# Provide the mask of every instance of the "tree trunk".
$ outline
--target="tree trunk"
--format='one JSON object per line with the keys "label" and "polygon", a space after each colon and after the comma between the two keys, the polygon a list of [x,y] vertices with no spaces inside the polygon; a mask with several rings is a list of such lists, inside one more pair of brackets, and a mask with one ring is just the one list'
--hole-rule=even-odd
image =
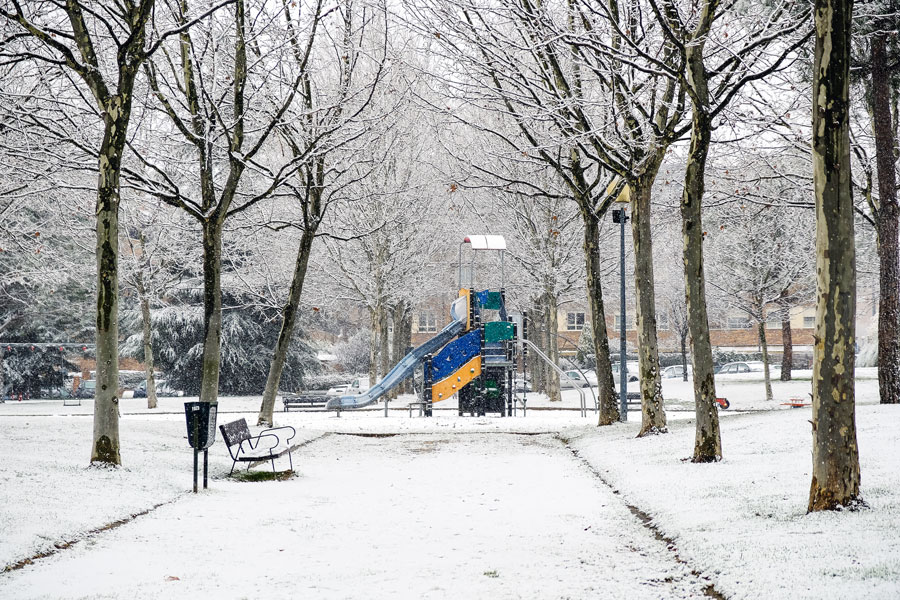
{"label": "tree trunk", "polygon": [[767,401],[773,400],[773,395],[771,383],[769,355],[765,329],[765,321],[761,314],[758,321],[758,329],[759,341],[761,349],[764,373],[765,391]]}
{"label": "tree trunk", "polygon": [[[710,462],[720,460],[722,455],[711,345],[709,333],[703,260],[703,248],[704,234],[701,221],[701,208],[705,185],[705,166],[711,139],[711,125],[709,116],[695,105],[692,120],[691,141],[681,206],[685,284],[689,329],[692,342],[693,382],[696,407],[696,430],[693,462]],[[705,76],[701,59],[694,59],[693,68],[699,71],[692,76],[695,85],[699,87],[701,97],[706,97]]]}
{"label": "tree trunk", "polygon": [[887,34],[882,30],[875,34],[871,42],[872,88],[872,108],[879,197],[879,209],[877,214],[878,250],[880,261],[878,339],[878,367],[880,404],[900,404],[900,245],[900,209],[897,198],[895,168],[895,145],[893,132],[891,108],[891,86],[886,47]]}
{"label": "tree trunk", "polygon": [[[555,365],[559,365],[558,322],[558,309],[557,298],[552,291],[546,292],[547,341],[548,343],[547,354],[550,359]],[[550,402],[561,402],[560,378],[558,372],[547,364],[547,392]]]}
{"label": "tree trunk", "polygon": [[816,247],[817,261],[817,303],[812,418],[813,440],[813,465],[808,511],[831,510],[859,502],[860,471],[855,420],[854,364],[856,284],[854,231],[849,134],[849,71],[851,40],[852,0],[815,0],[816,39],[814,68],[813,131],[813,160],[817,215]]}
{"label": "tree trunk", "polygon": [[147,404],[148,409],[157,409],[156,381],[155,383],[154,362],[152,344],[152,336],[151,317],[149,303],[143,281],[143,276],[139,270],[136,277],[137,291],[139,296],[142,318],[143,344],[143,361],[145,365],[146,373],[146,382]]}
{"label": "tree trunk", "polygon": [[[383,379],[391,367],[390,346],[388,322],[388,310],[386,306],[383,306],[379,314],[380,319],[379,328],[380,332],[379,347],[379,371],[378,380]],[[373,385],[377,382],[372,381],[369,385]]]}
{"label": "tree trunk", "polygon": [[281,377],[293,334],[309,260],[315,235],[315,231],[304,230],[299,245],[293,277],[287,301],[282,311],[282,325],[276,342],[264,391],[263,398],[257,421],[258,426],[272,427],[274,419],[274,408]]}
{"label": "tree trunk", "polygon": [[792,377],[792,334],[790,322],[789,313],[786,313],[782,318],[782,342],[783,348],[782,365],[780,379],[782,381],[790,381]]}
{"label": "tree trunk", "polygon": [[680,339],[682,360],[683,374],[683,381],[686,382],[688,381],[688,373],[687,350],[687,332],[681,333]]}
{"label": "tree trunk", "polygon": [[598,396],[600,408],[598,422],[599,426],[611,425],[620,419],[619,410],[611,365],[609,344],[601,286],[601,269],[598,236],[598,219],[590,209],[590,202],[578,202],[584,224],[584,240],[583,245],[586,267],[588,304],[590,308],[598,384]]}
{"label": "tree trunk", "polygon": [[372,333],[370,342],[369,363],[369,367],[368,374],[370,385],[374,385],[377,379],[379,338],[379,333],[378,329],[380,320],[378,314],[380,304],[370,309],[370,317]]}
{"label": "tree trunk", "polygon": [[[410,306],[408,302],[404,300],[400,300],[395,307],[392,317],[393,319],[393,344],[392,353],[393,357],[392,362],[396,365],[406,354],[410,345],[411,335],[411,327]],[[411,378],[407,378],[399,385],[392,390],[392,398],[396,398],[400,394],[410,393],[411,389],[410,386]]]}
{"label": "tree trunk", "polygon": [[97,311],[96,316],[96,378],[91,463],[121,464],[119,426],[118,316],[118,218],[121,159],[125,145],[131,105],[130,88],[108,102],[103,141],[99,154],[98,194],[96,208]]}
{"label": "tree trunk", "polygon": [[207,402],[217,401],[221,359],[222,304],[221,285],[221,270],[222,226],[218,216],[214,215],[203,221],[203,266],[204,288],[204,341],[202,363],[200,401]]}
{"label": "tree trunk", "polygon": [[663,403],[657,334],[651,225],[651,191],[653,176],[649,175],[646,179],[641,178],[631,182],[631,198],[632,230],[635,258],[635,295],[642,415],[642,425],[637,437],[667,432],[666,419]]}
{"label": "tree trunk", "polygon": [[[536,300],[532,309],[529,313],[530,318],[528,330],[529,338],[541,351],[546,353],[546,347],[544,339],[544,318],[543,295]],[[531,377],[532,387],[535,392],[546,393],[546,365],[535,352],[529,355],[529,363],[528,367],[531,373]]]}

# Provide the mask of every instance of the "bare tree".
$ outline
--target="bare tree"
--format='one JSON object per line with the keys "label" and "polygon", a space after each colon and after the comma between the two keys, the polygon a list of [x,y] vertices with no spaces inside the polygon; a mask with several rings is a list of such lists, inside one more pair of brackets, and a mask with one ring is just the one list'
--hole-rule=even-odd
{"label": "bare tree", "polygon": [[[347,186],[366,174],[366,169],[356,171],[351,167],[359,157],[351,149],[371,128],[367,121],[377,118],[368,109],[381,77],[386,57],[387,20],[381,19],[380,34],[375,31],[375,52],[370,52],[372,43],[370,31],[379,25],[365,10],[377,7],[346,1],[335,14],[338,26],[333,27],[323,15],[304,27],[301,9],[293,17],[291,6],[284,0],[283,7],[294,61],[302,79],[298,101],[298,110],[292,110],[278,131],[294,159],[300,161],[297,175],[286,182],[285,186],[300,207],[300,220],[282,224],[296,227],[302,231],[288,297],[282,308],[282,325],[275,345],[258,418],[258,424],[272,426],[274,405],[293,331],[314,240],[332,200]],[[314,63],[320,65],[314,85],[310,66]],[[306,39],[301,37],[301,31],[308,31]],[[383,5],[379,8],[383,17],[385,9]],[[330,75],[333,80],[330,85],[326,80]]]}
{"label": "bare tree", "polygon": [[763,360],[766,400],[773,400],[766,326],[772,314],[782,315],[784,308],[809,299],[814,266],[808,258],[814,256],[813,235],[804,236],[802,232],[811,231],[811,215],[801,209],[786,209],[772,206],[739,205],[723,211],[712,219],[711,232],[708,236],[709,255],[712,271],[709,284],[720,293],[723,302],[744,313],[756,327]]}
{"label": "bare tree", "polygon": [[[164,45],[165,51],[145,68],[155,104],[148,107],[148,118],[158,123],[165,138],[147,136],[131,145],[143,168],[128,173],[132,185],[141,192],[155,196],[183,210],[197,221],[202,231],[204,294],[204,336],[200,400],[213,402],[217,397],[221,355],[222,317],[222,270],[223,234],[227,220],[275,194],[286,177],[293,173],[302,159],[281,156],[271,139],[292,104],[303,79],[302,72],[291,68],[290,49],[284,30],[278,26],[279,11],[265,2],[234,0],[231,14],[221,13],[201,27],[187,28],[187,1],[168,6],[169,18],[182,30],[176,43]],[[322,17],[326,10],[320,0],[312,6],[314,20]],[[171,125],[165,130],[159,115],[164,115]]]}
{"label": "bare tree", "polygon": [[[692,108],[691,135],[681,206],[685,283],[692,344],[693,379],[697,417],[693,462],[719,461],[722,455],[706,300],[703,249],[704,229],[700,218],[705,186],[705,173],[714,120],[747,84],[764,78],[777,70],[808,37],[808,7],[785,1],[753,5],[722,4],[719,0],[703,0],[698,4],[676,0],[648,0],[657,22],[680,55],[679,67],[671,74],[679,79],[687,94]],[[741,24],[739,33],[729,28],[723,19],[725,15]],[[668,69],[666,64],[654,61],[659,68]]]}
{"label": "bare tree", "polygon": [[171,209],[154,199],[122,210],[123,237],[125,241],[125,263],[123,267],[122,285],[133,292],[139,306],[144,363],[146,374],[147,405],[149,409],[157,408],[157,404],[151,312],[151,304],[157,304],[186,277],[186,250],[182,242],[185,234],[184,228],[172,219]]}
{"label": "bare tree", "polygon": [[[599,225],[621,188],[606,192],[612,175],[596,157],[603,144],[600,133],[608,123],[610,104],[606,98],[592,93],[598,74],[582,67],[581,60],[561,38],[546,35],[548,21],[569,22],[571,31],[579,27],[569,7],[529,1],[523,2],[503,1],[489,7],[469,2],[452,4],[431,0],[411,8],[429,33],[446,69],[440,83],[452,93],[478,109],[450,111],[457,120],[493,136],[500,147],[497,151],[539,162],[553,170],[581,212],[587,288],[595,348],[600,404],[599,425],[610,425],[620,419],[612,372],[601,283],[602,261],[598,239]],[[491,174],[510,189],[521,188],[527,193],[535,191],[532,183],[494,169]]]}

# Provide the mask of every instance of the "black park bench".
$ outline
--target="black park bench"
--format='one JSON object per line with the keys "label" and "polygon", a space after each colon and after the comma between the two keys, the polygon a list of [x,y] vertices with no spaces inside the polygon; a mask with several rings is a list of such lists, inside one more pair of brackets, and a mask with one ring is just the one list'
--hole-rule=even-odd
{"label": "black park bench", "polygon": [[266,429],[256,436],[251,435],[246,420],[242,418],[238,420],[219,426],[224,441],[233,460],[233,464],[229,475],[232,473],[237,462],[245,462],[249,463],[270,460],[272,464],[273,472],[275,472],[275,466],[274,459],[287,453],[293,470],[290,441],[296,436],[295,428],[288,426]]}
{"label": "black park bench", "polygon": [[285,413],[292,408],[325,408],[328,398],[324,393],[309,393],[297,395],[285,395],[282,399]]}

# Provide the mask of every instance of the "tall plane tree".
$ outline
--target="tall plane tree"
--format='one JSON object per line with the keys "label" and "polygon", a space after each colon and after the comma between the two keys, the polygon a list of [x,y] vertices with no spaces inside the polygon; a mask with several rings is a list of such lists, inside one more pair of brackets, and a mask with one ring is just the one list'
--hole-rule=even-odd
{"label": "tall plane tree", "polygon": [[855,421],[855,356],[856,280],[853,201],[851,193],[849,123],[849,76],[853,0],[815,0],[815,53],[813,77],[813,170],[816,198],[817,313],[814,354],[812,423],[813,431],[813,466],[808,508],[810,512],[852,506],[860,501],[860,470]]}

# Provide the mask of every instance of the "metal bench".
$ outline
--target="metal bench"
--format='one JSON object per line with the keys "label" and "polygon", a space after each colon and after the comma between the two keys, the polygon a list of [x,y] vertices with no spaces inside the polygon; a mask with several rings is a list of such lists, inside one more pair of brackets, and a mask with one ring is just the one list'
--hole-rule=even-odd
{"label": "metal bench", "polygon": [[284,412],[288,412],[292,408],[325,408],[328,397],[323,393],[321,394],[309,394],[285,396],[282,399]]}
{"label": "metal bench", "polygon": [[[245,419],[241,419],[222,425],[219,428],[233,462],[232,468],[228,475],[232,473],[237,462],[245,462],[250,463],[271,460],[273,471],[276,473],[274,459],[286,453],[289,458],[291,470],[293,470],[290,441],[295,437],[296,433],[294,427],[288,426],[266,429],[256,436],[251,435]],[[289,432],[289,437],[283,437]],[[248,470],[252,465],[248,463]]]}
{"label": "metal bench", "polygon": [[426,406],[426,402],[419,400],[408,403],[408,407],[409,413],[409,417],[412,417],[413,409],[418,407],[419,411],[419,416],[423,416]]}

